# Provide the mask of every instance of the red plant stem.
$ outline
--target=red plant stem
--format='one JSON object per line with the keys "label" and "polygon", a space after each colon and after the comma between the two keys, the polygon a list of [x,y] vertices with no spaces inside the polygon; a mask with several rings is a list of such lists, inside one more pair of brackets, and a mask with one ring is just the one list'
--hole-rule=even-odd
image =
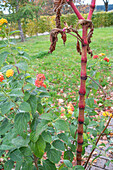
{"label": "red plant stem", "polygon": [[72,1],[73,0],[67,0],[67,3],[71,6],[78,18],[79,19],[84,19],[76,7]]}
{"label": "red plant stem", "polygon": [[79,101],[79,110],[78,125],[78,133],[77,148],[77,165],[81,165],[81,155],[82,151],[83,137],[83,130],[84,116],[85,102],[86,86],[86,82],[87,76],[86,71],[87,55],[87,43],[88,45],[87,38],[87,32],[88,28],[87,25],[83,25],[82,28],[83,29],[82,36],[85,45],[82,45],[82,49],[81,64],[81,81],[79,93],[80,96]]}
{"label": "red plant stem", "polygon": [[96,0],[92,0],[90,7],[90,12],[89,10],[88,18],[87,19],[91,20],[93,12],[95,8],[95,6]]}
{"label": "red plant stem", "polygon": [[34,154],[34,161],[36,169],[38,170],[37,160],[38,160],[36,156]]}

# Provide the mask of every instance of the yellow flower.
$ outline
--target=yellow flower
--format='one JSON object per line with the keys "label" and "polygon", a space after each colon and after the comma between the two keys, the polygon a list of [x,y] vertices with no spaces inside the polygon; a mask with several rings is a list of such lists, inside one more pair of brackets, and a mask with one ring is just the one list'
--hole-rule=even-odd
{"label": "yellow flower", "polygon": [[7,25],[8,21],[6,19],[2,18],[1,20],[0,18],[0,26],[4,24],[5,22]]}
{"label": "yellow flower", "polygon": [[113,118],[113,114],[109,112],[105,111],[104,113],[103,111],[103,116],[106,117],[108,116]]}
{"label": "yellow flower", "polygon": [[104,56],[105,54],[104,53],[100,53],[99,56]]}
{"label": "yellow flower", "polygon": [[73,113],[74,112],[70,109],[68,109],[68,113],[72,115]]}
{"label": "yellow flower", "polygon": [[10,69],[6,71],[6,76],[9,77],[13,76],[14,72],[14,70]]}

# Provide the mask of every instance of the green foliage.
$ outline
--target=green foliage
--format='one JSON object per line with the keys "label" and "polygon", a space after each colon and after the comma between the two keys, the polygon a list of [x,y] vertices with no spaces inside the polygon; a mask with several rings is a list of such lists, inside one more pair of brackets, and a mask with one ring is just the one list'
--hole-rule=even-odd
{"label": "green foliage", "polygon": [[[40,42],[34,39],[32,43],[32,47],[30,43],[32,39],[19,47],[14,44],[10,43],[9,38],[6,42],[6,46],[0,50],[2,58],[1,62],[0,71],[4,75],[4,80],[0,82],[0,151],[0,155],[4,160],[1,164],[1,168],[10,169],[16,167],[16,169],[29,169],[27,170],[35,169],[34,160],[40,170],[56,170],[57,168],[66,170],[71,169],[85,169],[81,166],[73,166],[72,163],[75,157],[77,141],[77,136],[76,132],[77,128],[78,109],[78,91],[79,81],[78,83],[79,75],[79,67],[80,61],[77,55],[75,62],[75,54],[73,55],[74,48],[68,51],[66,48],[66,54],[63,45],[61,48],[61,52],[56,54],[48,55],[48,57],[42,57],[34,58],[33,50],[36,55],[38,54],[35,48],[41,49],[42,52],[45,45],[45,41],[47,41],[47,46],[49,41],[47,37],[40,37]],[[91,80],[88,77],[87,84],[87,91],[90,92],[86,101],[84,129],[84,135],[83,154],[85,153],[85,149],[90,143],[94,148],[97,137],[103,129],[105,125],[105,118],[102,116],[98,116],[95,109],[100,100],[104,106],[104,100],[98,97],[97,104],[94,103],[94,99],[96,98],[99,88],[93,84]],[[103,57],[96,59],[90,59],[90,63],[88,60],[87,74],[91,76],[104,87],[106,84],[107,80],[102,73],[110,75],[112,63],[110,62],[103,61]],[[46,83],[48,88],[48,92],[45,87],[35,87],[36,73],[36,68],[38,72],[43,72],[46,76]],[[14,75],[7,77],[6,72],[10,69],[14,70]],[[68,105],[71,100],[74,106],[74,111],[70,113],[70,109]],[[25,47],[32,48],[32,53],[30,58]],[[70,39],[68,45],[71,46],[73,39]],[[64,115],[61,115],[61,111],[62,107],[66,109],[63,110]],[[63,156],[63,163],[59,162]],[[92,92],[94,92],[94,97],[92,97]],[[39,54],[43,56],[47,54]],[[110,132],[106,131],[106,135]],[[98,74],[98,69],[101,74]],[[70,85],[73,89],[73,92],[70,87]],[[57,103],[62,100],[62,103]],[[64,91],[64,94],[61,92]],[[59,48],[58,44],[57,48]]]}
{"label": "green foliage", "polygon": [[[28,29],[26,30],[26,34],[30,36],[35,35],[38,33],[36,32],[41,33],[46,32],[50,32],[50,30],[56,27],[55,22],[55,16],[40,16],[37,22],[35,19],[33,21],[31,20],[28,21],[27,25]],[[95,28],[102,27],[108,27],[113,25],[113,17],[112,19],[113,12],[96,12],[98,13],[94,13],[92,17],[92,21],[94,25]],[[61,27],[64,28],[64,22],[67,22],[68,26],[73,25],[74,29],[76,27],[78,20],[77,16],[74,14],[65,14],[67,15],[62,15],[61,18]],[[87,18],[87,15],[89,14],[83,14],[84,17]]]}

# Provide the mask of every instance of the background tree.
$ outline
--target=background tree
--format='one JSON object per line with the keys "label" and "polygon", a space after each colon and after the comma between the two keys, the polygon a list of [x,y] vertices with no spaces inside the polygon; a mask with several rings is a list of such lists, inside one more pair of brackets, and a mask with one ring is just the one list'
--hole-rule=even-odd
{"label": "background tree", "polygon": [[27,23],[29,19],[33,19],[34,17],[38,18],[38,13],[41,8],[41,6],[42,2],[40,1],[36,2],[36,4],[31,1],[30,3],[29,0],[7,0],[6,2],[2,1],[1,4],[3,7],[7,7],[9,14],[7,14],[8,21],[14,22],[18,23],[18,28],[20,31],[21,40],[22,42],[25,41],[24,33],[22,27],[22,26],[25,27],[27,26]]}
{"label": "background tree", "polygon": [[105,10],[107,13],[108,9],[108,6],[109,0],[103,0],[105,6]]}
{"label": "background tree", "polygon": [[31,7],[34,13],[34,16],[36,20],[35,26],[36,24],[35,29],[37,33],[37,37],[38,35],[38,27],[39,17],[41,13],[42,10],[43,12],[43,7],[45,3],[45,0],[35,0],[37,1],[32,1],[32,7]]}

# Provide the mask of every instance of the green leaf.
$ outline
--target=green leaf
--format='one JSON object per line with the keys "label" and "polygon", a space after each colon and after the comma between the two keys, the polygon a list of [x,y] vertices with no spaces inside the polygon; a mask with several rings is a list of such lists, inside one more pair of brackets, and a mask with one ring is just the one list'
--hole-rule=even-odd
{"label": "green leaf", "polygon": [[43,132],[42,133],[42,137],[46,142],[51,143],[52,139],[52,137],[50,133],[51,132],[46,131],[48,132],[45,131]]}
{"label": "green leaf", "polygon": [[34,144],[34,142],[30,142],[30,145],[31,149],[35,155],[39,158],[43,158],[41,157],[43,156],[46,145],[46,143],[40,135],[39,138]]}
{"label": "green leaf", "polygon": [[68,131],[69,131],[69,127],[68,123],[64,120],[57,120],[55,123],[55,127],[57,130]]}
{"label": "green leaf", "polygon": [[87,132],[90,132],[95,138],[97,135],[97,130],[96,130],[89,128],[88,127]]}
{"label": "green leaf", "polygon": [[4,168],[6,170],[11,170],[12,169],[14,165],[14,161],[10,160],[9,160],[5,163]]}
{"label": "green leaf", "polygon": [[32,155],[32,153],[30,147],[22,147],[19,149],[25,157],[26,155],[27,157]]}
{"label": "green leaf", "polygon": [[109,167],[110,161],[109,159],[105,164],[105,165]]}
{"label": "green leaf", "polygon": [[80,165],[76,165],[75,168],[75,170],[86,170]]}
{"label": "green leaf", "polygon": [[50,112],[48,113],[43,114],[39,117],[41,117],[41,119],[49,120],[53,120],[54,119],[53,115],[54,114]]}
{"label": "green leaf", "polygon": [[31,95],[28,101],[26,101],[30,104],[31,108],[31,113],[34,115],[36,113],[37,107],[37,99],[35,95]]}
{"label": "green leaf", "polygon": [[32,137],[32,134],[30,134],[30,137],[31,141],[36,142],[38,140],[39,136],[42,132],[48,128],[48,121],[43,121],[39,123],[36,128],[36,131]]}
{"label": "green leaf", "polygon": [[16,88],[12,90],[9,94],[9,96],[15,96],[18,97],[16,96],[21,97],[22,96],[23,98],[24,95],[22,91],[21,92],[21,88]]}
{"label": "green leaf", "polygon": [[43,161],[43,170],[56,170],[55,164],[50,161],[50,160],[47,159]]}
{"label": "green leaf", "polygon": [[72,164],[69,160],[63,160],[63,162],[67,167],[72,168],[73,165]]}
{"label": "green leaf", "polygon": [[13,102],[6,102],[2,104],[1,108],[1,112],[3,115],[7,113],[9,111],[10,111],[11,108],[15,106]]}
{"label": "green leaf", "polygon": [[8,119],[4,119],[0,127],[0,135],[2,135],[6,133],[11,127],[10,123],[9,123]]}
{"label": "green leaf", "polygon": [[19,149],[15,150],[14,151],[10,153],[10,158],[14,161],[21,162],[23,158],[23,156]]}
{"label": "green leaf", "polygon": [[[32,170],[33,169],[33,165],[31,160],[29,161],[31,162],[29,162],[25,160],[22,164],[21,168],[22,166],[22,170]],[[20,169],[19,168],[19,170],[20,170]]]}
{"label": "green leaf", "polygon": [[47,92],[44,92],[40,93],[39,97],[43,98],[46,97],[50,97],[49,93]]}
{"label": "green leaf", "polygon": [[67,134],[61,133],[57,135],[59,136],[58,137],[63,140],[63,141],[67,143],[68,141],[68,137],[65,135]]}
{"label": "green leaf", "polygon": [[[4,44],[0,46],[0,49],[3,49],[3,48],[7,47],[7,44]],[[2,54],[2,53],[0,55]],[[0,60],[0,61],[2,61]],[[4,52],[3,53],[4,53]],[[0,58],[1,59],[1,58]]]}
{"label": "green leaf", "polygon": [[[5,51],[1,53],[0,56],[0,66],[2,66],[9,53],[10,52]],[[6,44],[1,46],[0,47],[1,48],[3,48],[7,46]]]}
{"label": "green leaf", "polygon": [[11,35],[16,33],[20,33],[20,30],[13,30],[15,31],[11,31],[9,34],[10,37]]}
{"label": "green leaf", "polygon": [[14,66],[12,65],[7,65],[3,67],[2,67],[0,71],[1,72],[3,73],[7,71],[7,70],[12,68]]}
{"label": "green leaf", "polygon": [[54,163],[58,163],[59,162],[61,158],[61,154],[63,154],[59,151],[54,149],[50,149],[47,153],[47,156],[50,161]]}
{"label": "green leaf", "polygon": [[68,127],[70,128],[70,132],[73,138],[75,137],[75,133],[77,129],[77,128],[78,127],[73,124],[72,124]]}
{"label": "green leaf", "polygon": [[19,107],[20,112],[31,112],[31,109],[30,104],[26,102],[22,102]]}
{"label": "green leaf", "polygon": [[22,88],[25,90],[32,90],[33,88],[33,84],[27,84]]}
{"label": "green leaf", "polygon": [[60,150],[65,151],[65,147],[63,142],[60,140],[54,140],[52,144],[56,149]]}
{"label": "green leaf", "polygon": [[113,146],[109,146],[105,151],[106,152],[109,150],[113,150]]}
{"label": "green leaf", "polygon": [[11,142],[16,148],[19,147],[17,148],[22,147],[27,147],[29,142],[29,138],[27,138],[25,139],[20,136],[16,136],[18,137],[12,139]]}
{"label": "green leaf", "polygon": [[38,103],[37,106],[37,111],[41,114],[42,114],[44,110],[43,111],[43,107],[41,103]]}
{"label": "green leaf", "polygon": [[24,100],[25,102],[29,99],[30,95],[30,94],[27,90],[24,94]]}
{"label": "green leaf", "polygon": [[12,143],[12,146],[10,142],[9,144],[1,144],[0,146],[0,150],[10,150],[15,148],[15,147]]}
{"label": "green leaf", "polygon": [[46,143],[46,145],[45,152],[49,151],[51,147],[51,144],[50,143]]}
{"label": "green leaf", "polygon": [[16,162],[16,165],[15,170],[20,170],[22,165],[22,162]]}
{"label": "green leaf", "polygon": [[27,131],[27,123],[30,119],[30,114],[28,113],[24,112],[22,113],[18,113],[15,117],[14,124],[15,122],[15,127],[18,133],[24,137],[26,134],[25,132]]}
{"label": "green leaf", "polygon": [[74,156],[71,150],[68,150],[64,152],[64,159],[69,160],[72,162]]}
{"label": "green leaf", "polygon": [[15,64],[15,66],[24,71],[27,71],[28,67],[28,64],[25,62],[20,62],[17,64]]}

